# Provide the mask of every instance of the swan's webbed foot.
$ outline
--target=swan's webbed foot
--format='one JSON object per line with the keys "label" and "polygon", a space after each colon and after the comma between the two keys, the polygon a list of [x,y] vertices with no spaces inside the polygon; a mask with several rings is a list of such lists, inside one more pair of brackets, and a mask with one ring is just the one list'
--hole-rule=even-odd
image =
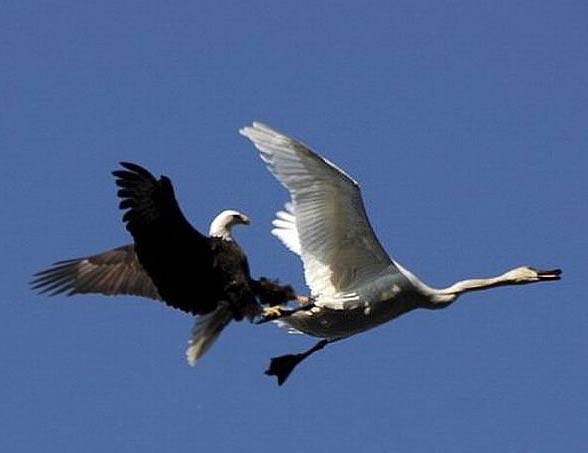
{"label": "swan's webbed foot", "polygon": [[276,376],[279,387],[284,383],[294,369],[305,357],[301,354],[289,354],[281,356],[272,358],[270,364],[269,368],[264,373],[269,376]]}
{"label": "swan's webbed foot", "polygon": [[287,379],[297,365],[312,354],[324,348],[330,341],[326,339],[324,339],[315,344],[312,348],[305,352],[296,354],[289,354],[272,358],[269,367],[265,372],[266,375],[271,376],[277,376],[278,385],[281,386]]}

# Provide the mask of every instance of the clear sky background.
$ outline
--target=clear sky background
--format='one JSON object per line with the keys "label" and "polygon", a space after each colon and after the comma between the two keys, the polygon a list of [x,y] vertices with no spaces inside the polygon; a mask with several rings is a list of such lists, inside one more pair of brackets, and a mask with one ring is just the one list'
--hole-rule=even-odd
{"label": "clear sky background", "polygon": [[[0,17],[0,175],[2,258],[0,309],[0,451],[94,452],[369,451],[429,452],[434,451],[579,451],[588,444],[588,303],[586,299],[588,164],[588,5],[583,1],[472,2],[468,1],[263,2],[255,1],[97,2],[4,0]],[[27,287],[31,274],[57,260],[96,253],[128,242],[110,173],[120,160],[131,160],[172,178],[185,215],[202,231],[218,211],[231,207],[249,214],[254,223],[235,232],[249,255],[253,274],[278,277],[305,291],[300,262],[269,234],[271,218],[288,196],[261,164],[252,145],[236,131],[253,120],[262,120],[303,140],[360,180],[369,216],[381,241],[392,256],[432,286],[444,286],[465,277],[492,276],[517,265],[564,269],[561,282],[497,289],[464,297],[447,310],[414,312],[384,326],[326,349],[302,365],[282,388],[262,374],[271,356],[301,351],[315,342],[309,337],[289,335],[272,325],[233,324],[195,370],[185,364],[184,353],[193,319],[151,301],[130,297],[41,297]]]}

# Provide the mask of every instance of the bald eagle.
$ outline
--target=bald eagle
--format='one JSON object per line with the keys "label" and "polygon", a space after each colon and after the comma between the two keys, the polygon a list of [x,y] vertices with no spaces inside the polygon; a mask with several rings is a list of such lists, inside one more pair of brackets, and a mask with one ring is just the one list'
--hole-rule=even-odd
{"label": "bald eagle", "polygon": [[275,306],[297,298],[292,287],[264,277],[256,280],[251,277],[246,255],[232,237],[232,226],[249,223],[248,216],[233,210],[222,211],[211,223],[208,236],[199,232],[185,218],[177,202],[171,180],[164,176],[157,180],[149,171],[133,163],[121,162],[123,169],[114,171],[124,221],[135,242],[96,255],[57,262],[51,267],[35,274],[32,284],[33,288],[49,295],[96,293],[108,295],[135,295],[163,301],[169,306],[197,316],[186,356],[192,366],[210,347],[231,320],[253,319],[263,313],[262,305]]}

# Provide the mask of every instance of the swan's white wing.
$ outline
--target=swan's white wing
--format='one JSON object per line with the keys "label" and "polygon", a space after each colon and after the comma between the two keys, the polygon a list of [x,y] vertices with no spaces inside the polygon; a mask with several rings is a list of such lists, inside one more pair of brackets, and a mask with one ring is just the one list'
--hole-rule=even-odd
{"label": "swan's white wing", "polygon": [[[292,204],[290,212],[281,211],[273,232],[293,251],[300,254],[304,265],[305,279],[313,294],[325,297],[351,293],[359,286],[370,281],[387,269],[395,269],[394,265],[378,241],[368,221],[357,182],[332,163],[316,154],[300,142],[286,136],[266,125],[254,122],[251,127],[245,127],[239,131],[254,143],[271,172],[290,192]],[[292,219],[288,214],[295,216],[295,227],[292,226]]]}
{"label": "swan's white wing", "polygon": [[301,247],[293,207],[291,202],[285,203],[284,210],[276,212],[276,217],[272,223],[274,227],[271,232],[275,236],[292,252],[300,256],[301,254]]}

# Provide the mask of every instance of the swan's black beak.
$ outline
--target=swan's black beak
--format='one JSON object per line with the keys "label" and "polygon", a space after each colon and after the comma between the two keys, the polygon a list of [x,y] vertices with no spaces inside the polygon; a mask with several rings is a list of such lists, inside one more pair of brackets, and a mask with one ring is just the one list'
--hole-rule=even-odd
{"label": "swan's black beak", "polygon": [[561,269],[545,270],[532,269],[536,272],[536,273],[539,280],[560,280],[562,272]]}

